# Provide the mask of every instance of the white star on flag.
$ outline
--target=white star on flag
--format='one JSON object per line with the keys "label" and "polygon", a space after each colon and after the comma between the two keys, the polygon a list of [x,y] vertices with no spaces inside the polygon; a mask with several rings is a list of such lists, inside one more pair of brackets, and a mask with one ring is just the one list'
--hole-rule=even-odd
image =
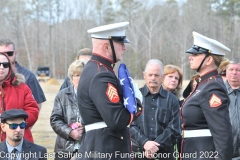
{"label": "white star on flag", "polygon": [[130,77],[128,77],[132,84],[133,84],[133,79]]}
{"label": "white star on flag", "polygon": [[129,87],[129,90],[130,88],[132,95],[133,93],[133,89]]}
{"label": "white star on flag", "polygon": [[128,105],[128,101],[129,97],[125,98],[127,99],[124,98],[124,106],[126,107]]}
{"label": "white star on flag", "polygon": [[123,80],[124,82],[125,78],[121,79],[120,80],[120,84],[123,85],[124,85]]}

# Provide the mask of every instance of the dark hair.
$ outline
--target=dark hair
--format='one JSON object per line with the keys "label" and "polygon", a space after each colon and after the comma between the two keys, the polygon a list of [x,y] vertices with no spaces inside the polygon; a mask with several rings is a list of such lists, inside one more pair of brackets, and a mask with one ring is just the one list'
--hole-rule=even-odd
{"label": "dark hair", "polygon": [[84,48],[80,50],[79,51],[76,57],[76,60],[78,60],[81,55],[87,56],[91,56],[92,54],[92,50],[89,48]]}

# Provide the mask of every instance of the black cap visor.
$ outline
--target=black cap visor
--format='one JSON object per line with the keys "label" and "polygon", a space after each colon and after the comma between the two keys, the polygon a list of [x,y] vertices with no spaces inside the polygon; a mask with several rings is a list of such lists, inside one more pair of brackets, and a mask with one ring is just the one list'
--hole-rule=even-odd
{"label": "black cap visor", "polygon": [[130,43],[130,41],[125,37],[127,36],[115,37],[112,36],[111,39],[114,41],[121,43]]}
{"label": "black cap visor", "polygon": [[209,50],[198,46],[197,45],[193,45],[191,48],[186,51],[186,53],[194,54],[198,54],[209,53]]}

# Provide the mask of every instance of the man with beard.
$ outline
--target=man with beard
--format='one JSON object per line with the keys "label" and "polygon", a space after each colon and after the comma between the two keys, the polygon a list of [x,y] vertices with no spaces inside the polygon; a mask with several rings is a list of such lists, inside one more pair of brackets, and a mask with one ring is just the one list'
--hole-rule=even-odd
{"label": "man with beard", "polygon": [[25,128],[27,125],[26,120],[28,117],[28,115],[24,110],[20,109],[13,109],[2,112],[1,117],[1,128],[3,132],[6,132],[6,139],[0,143],[0,159],[9,160],[9,159],[13,160],[28,159],[43,160],[47,160],[47,152],[46,148],[30,142],[23,138]]}

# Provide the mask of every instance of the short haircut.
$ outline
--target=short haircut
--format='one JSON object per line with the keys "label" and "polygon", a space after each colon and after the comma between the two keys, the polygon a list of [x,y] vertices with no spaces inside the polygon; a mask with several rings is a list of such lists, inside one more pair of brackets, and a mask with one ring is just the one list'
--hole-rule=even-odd
{"label": "short haircut", "polygon": [[240,64],[240,59],[238,58],[233,58],[233,60],[229,61],[228,66],[227,64],[226,69],[228,68],[229,64]]}
{"label": "short haircut", "polygon": [[161,76],[165,75],[164,74],[164,69],[163,64],[160,60],[156,59],[152,59],[148,61],[145,67],[144,73],[145,71],[146,73],[146,70],[150,64],[158,64],[160,66],[161,72]]}
{"label": "short haircut", "polygon": [[230,64],[236,64],[240,63],[240,59],[239,58],[235,58],[228,63]]}
{"label": "short haircut", "polygon": [[9,39],[0,39],[0,46],[5,46],[12,45],[14,50],[15,50],[15,43]]}
{"label": "short haircut", "polygon": [[81,75],[82,72],[84,67],[86,64],[86,62],[84,61],[79,60],[75,60],[75,61],[71,63],[68,69],[68,76],[72,82],[72,76],[75,74]]}
{"label": "short haircut", "polygon": [[84,48],[80,50],[79,51],[76,57],[76,60],[78,60],[81,55],[87,56],[91,56],[92,54],[92,50],[89,48]]}

